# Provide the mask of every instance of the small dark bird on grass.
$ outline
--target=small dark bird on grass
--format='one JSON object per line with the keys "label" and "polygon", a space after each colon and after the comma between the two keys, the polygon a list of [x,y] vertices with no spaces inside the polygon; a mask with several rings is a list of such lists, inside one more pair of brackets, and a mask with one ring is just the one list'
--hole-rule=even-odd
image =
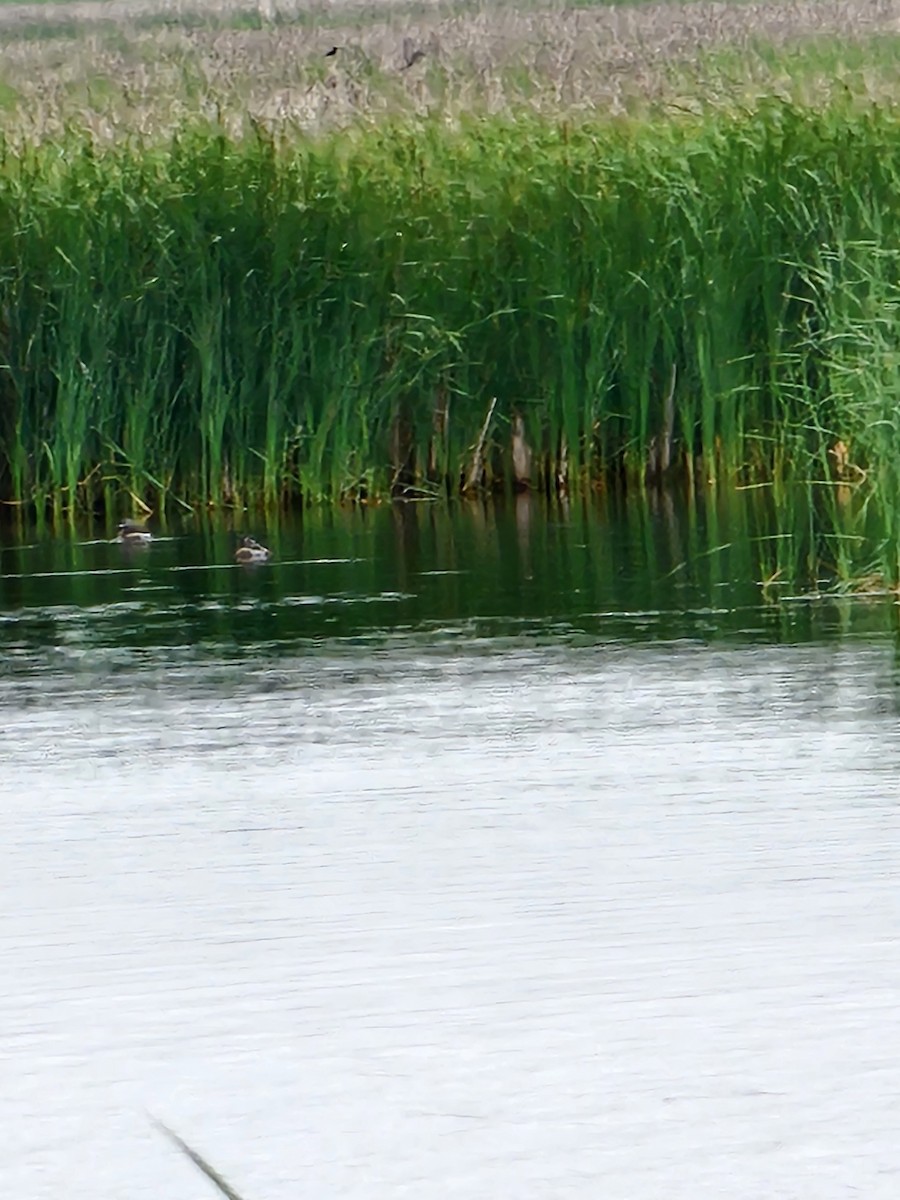
{"label": "small dark bird on grass", "polygon": [[334,57],[342,47],[334,46],[326,52],[325,51],[324,57]]}
{"label": "small dark bird on grass", "polygon": [[408,37],[404,39],[402,48],[403,60],[402,70],[408,69],[425,57],[425,51],[420,48],[415,48],[413,40]]}

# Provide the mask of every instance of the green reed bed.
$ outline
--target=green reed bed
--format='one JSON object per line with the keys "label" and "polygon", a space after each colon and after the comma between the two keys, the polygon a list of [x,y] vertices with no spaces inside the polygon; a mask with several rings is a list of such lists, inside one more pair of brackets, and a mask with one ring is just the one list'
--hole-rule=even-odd
{"label": "green reed bed", "polygon": [[437,119],[277,141],[257,128],[234,140],[209,127],[186,128],[164,145],[132,139],[100,149],[75,130],[62,140],[0,148],[0,491],[3,499],[62,510],[118,505],[125,490],[150,505],[276,503],[455,493],[468,486],[525,486],[572,491],[616,478],[633,483],[665,476],[778,490],[810,485],[813,513],[853,512],[866,521],[865,498],[894,491],[900,420],[896,415],[900,120],[888,107],[833,106],[819,113],[772,100],[753,111],[719,111],[662,121],[471,119],[452,128]]}

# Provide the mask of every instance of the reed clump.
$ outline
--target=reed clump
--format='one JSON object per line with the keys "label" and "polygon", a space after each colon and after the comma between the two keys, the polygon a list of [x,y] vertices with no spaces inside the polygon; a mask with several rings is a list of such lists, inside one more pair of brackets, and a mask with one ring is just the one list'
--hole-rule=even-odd
{"label": "reed clump", "polygon": [[55,511],[115,507],[123,490],[149,504],[294,504],[323,499],[440,495],[493,486],[572,491],[614,481],[670,478],[787,490],[803,482],[811,513],[868,519],[869,498],[894,486],[897,456],[897,244],[900,227],[900,118],[890,107],[835,103],[821,111],[772,99],[749,111],[713,110],[664,122],[600,118],[550,121],[536,114],[360,125],[319,139],[276,137],[257,124],[237,139],[203,122],[188,123],[167,140],[130,138],[103,145],[76,128],[37,144],[0,142],[0,490],[4,499]]}
{"label": "reed clump", "polygon": [[0,7],[5,69],[0,92],[0,502],[57,514],[135,505],[291,505],[323,500],[442,496],[502,487],[568,493],[617,484],[751,487],[765,496],[764,574],[773,581],[819,571],[900,579],[897,262],[900,124],[895,108],[900,0],[766,0],[760,3],[601,4],[572,10],[469,2],[301,5],[300,0],[116,0],[112,2]]}

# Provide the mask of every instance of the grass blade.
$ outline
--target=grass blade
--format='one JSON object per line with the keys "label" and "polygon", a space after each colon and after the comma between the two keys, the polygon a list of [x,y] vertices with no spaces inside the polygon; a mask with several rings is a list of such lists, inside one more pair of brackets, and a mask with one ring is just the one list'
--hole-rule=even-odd
{"label": "grass blade", "polygon": [[223,1177],[195,1150],[191,1147],[177,1134],[156,1118],[151,1118],[154,1126],[179,1148],[228,1200],[243,1200],[239,1193],[235,1191]]}

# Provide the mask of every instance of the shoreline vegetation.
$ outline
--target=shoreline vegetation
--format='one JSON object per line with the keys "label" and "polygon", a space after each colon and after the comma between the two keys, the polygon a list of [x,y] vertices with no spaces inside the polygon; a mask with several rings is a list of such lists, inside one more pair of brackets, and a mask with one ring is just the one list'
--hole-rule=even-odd
{"label": "shoreline vegetation", "polygon": [[[233,507],[432,498],[523,489],[571,496],[597,488],[738,487],[766,490],[779,527],[802,528],[810,565],[827,555],[845,574],[876,555],[887,578],[897,578],[900,354],[900,114],[890,98],[900,67],[900,3],[676,3],[570,9],[428,4],[324,7],[111,4],[0,6],[5,72],[0,82],[0,500],[5,508],[56,517],[131,507]],[[266,111],[255,98],[267,86],[282,108]]]}

